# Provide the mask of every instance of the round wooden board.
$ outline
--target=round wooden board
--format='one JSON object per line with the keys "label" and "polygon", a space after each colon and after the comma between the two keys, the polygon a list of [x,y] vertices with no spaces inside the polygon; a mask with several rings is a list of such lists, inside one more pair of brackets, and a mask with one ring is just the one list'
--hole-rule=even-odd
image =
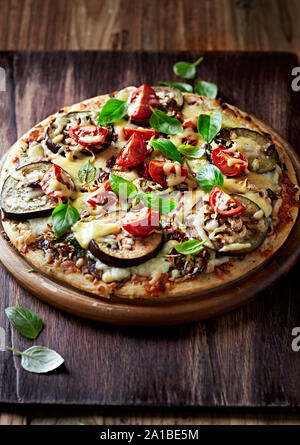
{"label": "round wooden board", "polygon": [[[75,315],[107,323],[125,325],[166,325],[177,324],[195,321],[215,316],[227,312],[251,301],[256,295],[275,283],[293,267],[300,255],[300,218],[298,217],[290,235],[282,247],[270,259],[265,261],[261,266],[241,278],[223,286],[219,286],[212,291],[186,295],[179,297],[139,299],[105,299],[80,291],[42,273],[27,273],[31,266],[16,250],[11,244],[0,236],[0,259],[3,265],[13,276],[19,284],[44,302]],[[297,174],[298,184],[300,181],[300,162],[298,156],[290,146],[285,147],[292,161]]]}

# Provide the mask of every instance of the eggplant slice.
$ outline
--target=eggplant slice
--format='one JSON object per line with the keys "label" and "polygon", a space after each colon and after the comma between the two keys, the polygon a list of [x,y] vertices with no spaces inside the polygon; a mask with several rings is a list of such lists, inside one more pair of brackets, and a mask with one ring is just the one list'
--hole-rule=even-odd
{"label": "eggplant slice", "polygon": [[86,125],[98,125],[97,120],[99,113],[96,109],[91,111],[86,111],[72,112],[58,116],[48,127],[46,131],[46,137],[45,141],[48,148],[54,153],[64,154],[68,152],[76,151],[80,151],[85,154],[91,154],[91,152],[96,153],[109,146],[110,142],[109,138],[101,148],[95,149],[89,151],[88,147],[82,147],[78,150],[78,146],[75,142],[69,135],[68,128],[69,126]]}
{"label": "eggplant slice", "polygon": [[[91,240],[89,244],[89,249],[94,256],[104,263],[112,267],[126,268],[139,265],[147,261],[156,255],[162,247],[164,240],[163,231],[152,233],[152,234],[146,237],[132,237],[128,233],[128,235],[134,242],[132,245],[131,249],[119,245],[115,248],[112,248],[111,245],[106,242],[102,242]],[[119,221],[127,212],[114,212],[106,215],[103,219],[103,223],[110,223]]]}
{"label": "eggplant slice", "polygon": [[177,88],[165,86],[155,86],[152,87],[159,99],[159,109],[160,109],[170,116],[175,116],[178,111],[180,111],[183,105],[184,101],[182,93]]}
{"label": "eggplant slice", "polygon": [[48,162],[36,162],[24,165],[16,170],[14,174],[7,177],[3,185],[1,195],[1,205],[4,216],[9,219],[18,220],[25,220],[33,218],[37,218],[50,215],[55,207],[58,205],[57,199],[52,198],[44,194],[39,184],[41,179],[44,174],[53,163]]}
{"label": "eggplant slice", "polygon": [[272,141],[268,136],[246,128],[231,128],[226,129],[222,129],[215,140],[227,145],[233,142],[238,150],[248,159],[248,169],[256,173],[265,173],[274,169],[279,159],[275,146]]}

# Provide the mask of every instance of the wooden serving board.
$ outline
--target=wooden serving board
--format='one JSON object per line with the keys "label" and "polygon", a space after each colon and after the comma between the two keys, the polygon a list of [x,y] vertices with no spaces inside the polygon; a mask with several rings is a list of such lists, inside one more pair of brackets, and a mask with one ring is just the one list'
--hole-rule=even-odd
{"label": "wooden serving board", "polygon": [[[291,350],[291,331],[299,322],[299,307],[295,266],[288,276],[249,305],[218,318],[179,327],[116,327],[83,320],[49,307],[18,286],[13,278],[1,269],[2,286],[0,322],[6,333],[6,344],[22,350],[34,344],[42,344],[55,349],[65,357],[66,366],[47,376],[33,375],[22,370],[19,359],[8,352],[0,352],[0,374],[3,383],[0,389],[0,402],[92,404],[108,405],[235,406],[300,406],[300,392],[298,381],[300,370],[300,355]],[[0,53],[0,66],[6,69],[6,92],[0,92],[0,148],[3,156],[9,146],[29,128],[64,105],[121,88],[125,85],[147,83],[154,84],[161,80],[173,80],[172,65],[178,59],[193,60],[201,54],[167,53],[62,52],[58,53]],[[76,314],[116,323],[139,324],[154,324],[166,322],[166,315],[170,323],[188,321],[218,314],[248,301],[287,272],[295,262],[299,251],[299,224],[278,255],[266,267],[231,286],[201,297],[158,303],[154,301],[139,304],[115,301],[110,304],[78,293],[40,275],[28,274],[28,265],[4,240],[0,238],[0,254],[2,261],[22,286],[30,290],[40,298],[68,311],[75,307]],[[292,54],[268,53],[207,53],[198,75],[203,79],[214,81],[219,85],[221,97],[268,122],[296,147],[299,139],[300,127],[298,95],[291,90],[291,71],[298,59]],[[37,311],[43,317],[45,327],[39,338],[33,342],[23,338],[9,325],[4,313],[4,308],[13,305],[22,305]]]}

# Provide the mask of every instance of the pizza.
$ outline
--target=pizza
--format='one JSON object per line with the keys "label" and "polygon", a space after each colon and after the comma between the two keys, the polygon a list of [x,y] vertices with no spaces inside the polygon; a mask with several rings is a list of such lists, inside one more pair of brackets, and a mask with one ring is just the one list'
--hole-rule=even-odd
{"label": "pizza", "polygon": [[12,146],[2,164],[1,179],[1,204],[4,235],[35,269],[78,289],[103,297],[140,298],[177,296],[202,292],[232,282],[261,267],[285,242],[297,218],[299,193],[296,175],[287,151],[289,144],[266,124],[236,107],[219,100],[180,91],[174,87],[142,85],[100,96],[63,108],[31,129]]}

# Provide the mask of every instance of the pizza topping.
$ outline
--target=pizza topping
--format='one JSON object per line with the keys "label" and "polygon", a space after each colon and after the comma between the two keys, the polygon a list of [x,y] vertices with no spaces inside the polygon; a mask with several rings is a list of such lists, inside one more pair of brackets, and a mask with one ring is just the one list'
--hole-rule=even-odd
{"label": "pizza topping", "polygon": [[125,128],[127,127],[123,128],[123,133],[126,141],[127,140],[134,134],[137,134],[142,137],[144,141],[148,141],[157,137],[157,133],[154,129],[148,128]]}
{"label": "pizza topping", "polygon": [[242,204],[230,195],[226,193],[220,188],[215,186],[211,191],[209,197],[209,201],[211,206],[215,212],[221,215],[228,216],[235,215],[242,212],[245,208]]}
{"label": "pizza topping", "polygon": [[176,88],[165,86],[154,86],[153,88],[159,100],[159,105],[157,106],[169,116],[174,116],[180,111],[182,107],[184,102],[182,93]]}
{"label": "pizza topping", "polygon": [[111,191],[107,191],[103,188],[101,187],[91,194],[87,200],[88,205],[89,204],[93,207],[102,206],[104,210],[111,208],[111,207],[116,205],[117,201],[117,198],[115,194]]}
{"label": "pizza topping", "polygon": [[49,196],[53,198],[57,198],[66,199],[70,197],[75,189],[73,181],[70,175],[61,168],[55,164],[52,164],[48,169],[43,176],[41,180],[41,187],[44,193]]}
{"label": "pizza topping", "polygon": [[245,171],[248,165],[248,160],[238,151],[231,152],[223,147],[219,147],[212,151],[212,160],[214,164],[219,168],[222,173],[228,176],[235,176],[240,174]]}
{"label": "pizza topping", "polygon": [[92,125],[84,126],[69,127],[68,131],[71,138],[77,143],[83,146],[88,147],[102,148],[109,133],[108,129],[104,128],[104,127]]}
{"label": "pizza topping", "polygon": [[123,167],[132,167],[136,166],[145,160],[147,153],[147,149],[145,141],[138,133],[134,133],[125,145],[121,150],[116,160],[116,165]]}
{"label": "pizza topping", "polygon": [[38,162],[25,165],[15,172],[15,174],[7,177],[2,188],[1,197],[1,202],[2,210],[6,218],[20,220],[26,220],[30,218],[38,218],[49,215],[57,205],[57,200],[44,194],[40,186],[40,181],[44,173],[49,167],[50,163],[46,162]]}
{"label": "pizza topping", "polygon": [[159,100],[155,92],[149,85],[143,84],[132,93],[130,97],[128,109],[128,115],[130,119],[134,121],[143,123],[147,123],[149,119],[152,114],[152,109],[157,109],[159,102]]}
{"label": "pizza topping", "polygon": [[159,228],[160,214],[156,211],[145,207],[140,210],[132,211],[127,213],[125,217],[122,220],[122,227],[129,233],[134,236],[139,237],[144,237],[148,236],[152,233]]}
{"label": "pizza topping", "polygon": [[[140,237],[132,237],[127,231],[121,230],[116,234],[116,241],[114,244],[114,248],[112,248],[112,242],[102,238],[92,239],[89,244],[89,248],[92,254],[102,262],[113,267],[129,267],[144,263],[145,262],[157,254],[161,248],[163,243],[163,231],[157,231],[146,236]],[[126,216],[126,212],[114,212],[107,215],[100,220],[97,220],[103,225],[110,223],[122,222]]]}
{"label": "pizza topping", "polygon": [[188,174],[188,168],[184,167],[178,162],[164,161],[154,160],[149,163],[149,173],[152,179],[157,183],[163,186],[168,186],[173,187],[183,182],[187,178]]}

